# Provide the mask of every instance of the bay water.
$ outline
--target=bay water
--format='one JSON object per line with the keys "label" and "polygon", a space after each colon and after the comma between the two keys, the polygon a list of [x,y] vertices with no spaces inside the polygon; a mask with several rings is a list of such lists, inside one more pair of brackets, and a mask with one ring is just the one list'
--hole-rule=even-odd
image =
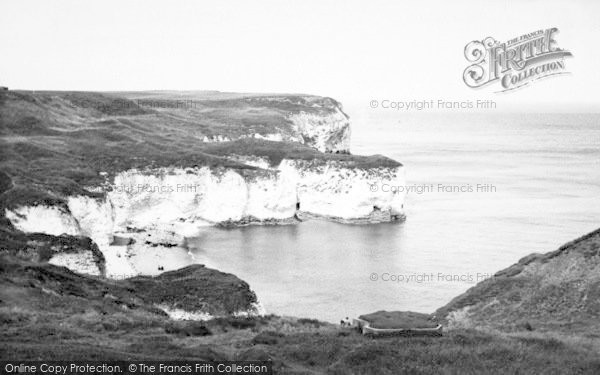
{"label": "bay water", "polygon": [[352,153],[360,155],[381,154],[399,161],[406,167],[408,193],[405,206],[407,218],[405,222],[373,225],[347,225],[317,220],[282,226],[253,226],[231,229],[205,228],[200,236],[188,241],[194,261],[236,275],[250,284],[268,313],[316,318],[332,322],[379,310],[408,310],[430,313],[477,283],[533,252],[547,252],[600,226],[600,114],[408,114],[367,111],[352,114],[353,132]]}

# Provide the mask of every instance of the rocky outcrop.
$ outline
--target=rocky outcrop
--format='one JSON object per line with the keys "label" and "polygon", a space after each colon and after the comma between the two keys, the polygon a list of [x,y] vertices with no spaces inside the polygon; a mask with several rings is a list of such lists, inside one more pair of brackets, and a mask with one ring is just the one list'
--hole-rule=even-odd
{"label": "rocky outcrop", "polygon": [[77,221],[64,207],[58,206],[37,205],[35,206],[22,206],[14,210],[6,210],[5,215],[12,223],[15,227],[24,232],[29,233],[42,233],[52,235],[79,235],[81,231]]}
{"label": "rocky outcrop", "polygon": [[351,134],[349,118],[342,110],[340,106],[334,106],[333,112],[325,115],[321,114],[315,114],[303,112],[291,115],[287,118],[291,121],[299,139],[305,144],[315,148],[321,152],[346,153],[350,153],[350,138]]}
{"label": "rocky outcrop", "polygon": [[247,283],[233,275],[207,268],[202,265],[193,265],[174,271],[166,272],[154,277],[140,276],[129,279],[128,282],[138,291],[137,295],[147,302],[159,307],[173,317],[186,318],[196,318],[203,317],[205,321],[209,317],[243,314],[259,314],[258,302],[256,296]]}
{"label": "rocky outcrop", "polygon": [[[0,280],[0,303],[13,302],[15,306],[23,304],[13,300],[21,295],[27,295],[31,300],[27,302],[34,305],[39,298],[44,299],[44,295],[54,296],[56,303],[53,307],[68,316],[70,311],[96,310],[116,312],[141,311],[154,315],[167,317],[169,309],[182,311],[192,315],[204,315],[213,317],[240,314],[258,314],[256,297],[247,284],[235,276],[198,265],[191,266],[154,277],[140,276],[130,279],[114,281],[75,273],[68,269],[43,262],[31,261],[9,254],[0,254],[0,272],[3,276]],[[59,302],[64,310],[59,310]]]}
{"label": "rocky outcrop", "polygon": [[27,234],[17,231],[12,228],[0,228],[0,254],[9,254],[25,260],[41,263],[48,263],[69,268],[74,271],[79,273],[97,276],[104,276],[106,272],[106,264],[104,256],[97,246],[90,238],[81,236],[72,236],[67,234],[53,235],[38,233]]}
{"label": "rocky outcrop", "polygon": [[283,160],[279,167],[283,178],[291,181],[296,188],[297,204],[298,211],[313,216],[337,219],[346,222],[371,222],[392,221],[400,219],[404,216],[403,204],[405,196],[398,192],[385,191],[380,190],[374,191],[371,186],[375,183],[384,183],[393,186],[401,186],[405,184],[404,170],[402,166],[373,168],[352,168],[341,162],[327,162],[323,163],[301,160]]}
{"label": "rocky outcrop", "polygon": [[600,328],[597,323],[600,318],[600,230],[596,230],[549,253],[528,255],[514,265],[497,273],[493,277],[478,284],[437,311],[435,315],[446,320],[450,327],[491,328],[507,331],[520,330],[547,330],[565,332],[570,334],[583,333],[595,336],[600,333]]}

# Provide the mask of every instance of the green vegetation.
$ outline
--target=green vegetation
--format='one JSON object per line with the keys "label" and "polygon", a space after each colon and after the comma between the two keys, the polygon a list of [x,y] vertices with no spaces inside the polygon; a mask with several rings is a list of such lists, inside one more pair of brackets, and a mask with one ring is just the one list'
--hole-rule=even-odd
{"label": "green vegetation", "polygon": [[[227,158],[233,154],[266,157],[273,165],[285,158],[304,160],[317,166],[326,161],[337,161],[349,167],[370,168],[400,165],[382,156],[362,157],[340,154],[323,154],[303,145],[250,139],[221,143],[202,143],[204,136],[283,132],[290,126],[286,114],[301,111],[327,113],[336,104],[332,99],[298,95],[252,95],[206,92],[175,93],[171,92],[124,93],[34,92],[0,92],[0,359],[22,360],[43,358],[104,360],[119,359],[175,360],[272,360],[278,374],[366,374],[431,373],[502,374],[533,373],[556,374],[600,374],[600,229],[550,253],[531,255],[466,292],[435,312],[446,324],[443,337],[390,337],[371,339],[353,330],[314,320],[270,316],[249,318],[232,316],[232,312],[249,309],[257,299],[248,285],[237,277],[197,265],[151,277],[114,280],[77,274],[45,262],[56,252],[91,251],[99,265],[103,263],[102,255],[89,238],[20,233],[4,216],[4,208],[24,204],[61,204],[64,196],[72,194],[91,194],[83,187],[103,183],[102,171],[110,175],[126,169],[171,166],[191,167],[202,166],[235,168],[252,175],[257,169]],[[420,313],[379,313],[369,316],[384,327],[401,320],[404,325],[419,326],[432,320]],[[159,306],[191,311],[198,310],[219,316],[207,322],[172,320]],[[195,108],[153,108],[139,104],[139,100],[196,100]]]}
{"label": "green vegetation", "polygon": [[233,275],[207,268],[202,265],[192,265],[175,271],[165,272],[155,277],[139,276],[127,280],[135,288],[137,296],[154,305],[165,305],[175,309],[181,309],[187,311],[200,311],[215,315],[225,315],[252,309],[252,304],[257,302],[255,294],[251,291],[248,284]]}
{"label": "green vegetation", "polygon": [[456,298],[436,312],[436,316],[445,318],[450,325],[461,327],[472,327],[485,328],[509,332],[520,331],[559,332],[566,335],[594,339],[600,338],[600,249],[600,230],[596,230],[551,252],[544,254],[532,254],[522,259],[516,264],[495,274],[493,278],[483,281]]}
{"label": "green vegetation", "polygon": [[[189,167],[208,166],[212,168],[226,167],[252,171],[256,168],[231,160],[230,155],[255,155],[269,158],[273,165],[285,158],[294,158],[321,163],[326,160],[336,160],[350,167],[370,168],[401,165],[397,162],[381,156],[367,157],[325,154],[300,144],[247,139],[234,142],[214,143],[203,143],[204,137],[222,136],[233,139],[250,134],[292,134],[292,124],[287,118],[290,114],[302,112],[320,114],[330,114],[339,104],[332,99],[311,96],[289,95],[253,95],[201,92],[176,93],[167,92],[111,93],[76,92],[28,92],[9,91],[0,93],[0,207],[13,207],[26,204],[60,204],[65,196],[77,194],[94,195],[83,187],[100,185],[106,179],[99,173],[106,172],[108,178],[118,172],[132,168],[143,169],[161,167]],[[178,107],[168,107],[174,103],[181,103]]]}
{"label": "green vegetation", "polygon": [[[489,314],[478,303],[490,304],[490,299],[498,298],[507,305],[504,295],[514,294],[515,288],[504,288],[508,283],[501,283],[493,289],[482,283],[437,312],[443,317],[468,305],[474,308],[469,320],[471,326],[450,326],[441,337],[397,337],[369,338],[354,330],[306,318],[222,316],[208,321],[174,321],[155,306],[167,303],[179,307],[208,308],[204,303],[214,304],[213,310],[226,314],[233,309],[255,300],[247,285],[233,276],[199,266],[166,273],[158,277],[139,277],[118,281],[76,274],[64,268],[22,259],[23,253],[4,252],[0,257],[0,358],[21,360],[43,358],[106,360],[115,359],[272,360],[278,374],[389,374],[407,373],[424,374],[436,373],[501,374],[539,373],[550,374],[596,374],[600,372],[600,344],[594,330],[598,321],[584,320],[579,323],[588,325],[586,332],[551,330],[552,324],[543,326],[534,320],[534,312],[550,317],[561,312],[552,309],[539,297],[543,309],[525,310],[517,302],[505,307],[494,305],[499,314]],[[599,230],[552,253],[527,257],[515,267],[525,266],[519,273],[508,272],[508,278],[531,273],[526,267],[533,265],[545,267],[562,264],[562,278],[569,278],[568,273],[596,256]],[[421,313],[378,313],[370,317],[385,321],[399,318],[419,325],[429,318]],[[488,327],[493,324],[503,329],[514,312],[533,322],[534,330],[524,324],[507,332]],[[26,258],[36,260],[29,252]],[[523,293],[534,293],[524,288]]]}
{"label": "green vegetation", "polygon": [[432,319],[430,315],[407,311],[406,312],[402,311],[379,311],[371,314],[361,315],[359,318],[370,323],[370,326],[374,328],[387,329],[402,329],[425,328],[433,328],[437,327],[439,323]]}
{"label": "green vegetation", "polygon": [[[145,285],[130,280],[114,281],[75,274],[64,268],[22,260],[6,254],[0,257],[0,357],[4,359],[23,360],[40,358],[106,360],[171,360],[176,359],[199,360],[272,360],[278,374],[368,374],[429,373],[505,374],[528,373],[573,374],[594,374],[600,372],[600,361],[594,348],[531,333],[509,335],[465,329],[452,330],[441,337],[393,337],[377,339],[367,338],[354,330],[308,319],[299,319],[270,316],[250,318],[238,317],[223,317],[204,322],[171,320],[144,295]],[[183,274],[180,280],[189,280]]]}
{"label": "green vegetation", "polygon": [[294,143],[288,143],[249,139],[237,140],[239,141],[220,143],[212,143],[207,145],[204,150],[211,155],[225,156],[233,154],[240,155],[247,155],[263,157],[269,160],[271,165],[276,166],[285,158],[312,162],[316,166],[320,165],[327,161],[333,161],[342,163],[346,168],[391,168],[401,166],[402,164],[386,157],[381,155],[365,156],[357,156],[345,154],[326,154],[300,144]]}

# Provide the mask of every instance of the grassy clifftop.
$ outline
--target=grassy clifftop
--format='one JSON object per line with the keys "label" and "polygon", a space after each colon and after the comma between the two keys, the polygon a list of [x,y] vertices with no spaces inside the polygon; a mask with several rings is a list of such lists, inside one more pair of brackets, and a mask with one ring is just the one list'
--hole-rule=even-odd
{"label": "grassy clifftop", "polygon": [[2,286],[0,310],[23,309],[33,313],[44,311],[44,302],[49,306],[47,312],[62,314],[66,317],[87,312],[101,315],[136,312],[153,315],[157,320],[167,316],[159,307],[194,312],[210,313],[216,316],[231,315],[237,312],[250,310],[257,301],[255,295],[246,283],[233,275],[207,268],[202,265],[193,265],[178,270],[165,273],[155,277],[139,276],[124,280],[113,280],[98,276],[89,276],[75,273],[64,267],[55,266],[44,262],[30,261],[6,251],[0,251],[0,282]]}
{"label": "grassy clifftop", "polygon": [[481,282],[437,311],[438,317],[445,317],[451,325],[466,327],[489,328],[505,331],[538,331],[559,332],[569,335],[581,335],[592,338],[600,338],[600,258],[600,230],[596,230],[549,253],[529,255],[510,267],[495,274],[493,278]]}
{"label": "grassy clifftop", "polygon": [[113,173],[132,168],[175,166],[202,166],[250,169],[255,168],[226,158],[231,154],[265,156],[274,163],[284,158],[296,158],[306,160],[337,160],[351,166],[365,168],[401,165],[383,156],[365,157],[341,154],[327,154],[298,143],[274,142],[257,139],[245,139],[234,142],[212,143],[203,140],[216,136],[232,139],[246,134],[288,134],[291,130],[290,114],[303,112],[318,115],[325,115],[338,110],[339,104],[332,99],[312,96],[288,95],[254,95],[205,92],[183,92],[96,93],[90,92],[34,92],[9,91],[0,93],[0,204],[4,206],[47,202],[53,204],[59,202],[63,196],[74,194],[90,194],[81,187],[103,183],[101,172]]}

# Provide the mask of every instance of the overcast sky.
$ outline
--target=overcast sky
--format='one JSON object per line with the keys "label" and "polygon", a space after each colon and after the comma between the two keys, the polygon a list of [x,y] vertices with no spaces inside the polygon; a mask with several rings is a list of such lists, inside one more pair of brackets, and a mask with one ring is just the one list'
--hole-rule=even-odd
{"label": "overcast sky", "polygon": [[[466,1],[315,1],[97,1],[0,0],[0,85],[24,89],[97,90],[143,90],[156,89],[310,93],[334,97],[348,103],[368,103],[369,99],[416,100],[441,98],[446,100],[495,99],[506,109],[516,107],[534,110],[547,109],[563,111],[600,109],[600,63],[600,2],[592,0]],[[463,83],[462,74],[467,64],[462,51],[468,42],[490,36],[502,41],[533,31],[558,26],[557,44],[575,54],[565,62],[571,75],[542,80],[525,89],[505,94],[493,94],[494,89],[472,90]]]}

